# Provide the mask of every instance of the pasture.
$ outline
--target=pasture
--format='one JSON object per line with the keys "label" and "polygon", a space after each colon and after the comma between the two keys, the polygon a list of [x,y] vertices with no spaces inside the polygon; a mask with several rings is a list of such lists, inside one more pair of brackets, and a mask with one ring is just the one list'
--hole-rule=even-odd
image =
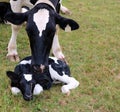
{"label": "pasture", "polygon": [[[53,86],[50,90],[44,92],[38,96],[34,96],[33,100],[29,102],[24,101],[21,94],[17,96],[12,95],[10,88],[10,81],[6,75],[6,70],[13,70],[17,62],[11,62],[6,59],[7,50],[7,45],[9,41],[11,33],[11,26],[7,25],[0,24],[0,112],[119,112],[120,110],[120,41],[120,0],[90,0],[92,1],[84,0],[63,0],[63,4],[72,11],[72,15],[64,15],[65,17],[69,17],[77,21],[81,25],[80,29],[69,33],[63,32],[65,31],[60,30],[59,34],[59,38],[62,49],[70,66],[72,76],[76,78],[80,82],[80,86],[74,90],[72,90],[70,96],[67,96],[61,93],[60,89],[61,85],[57,85]],[[17,40],[18,50],[19,55],[21,59],[31,54],[30,52],[29,43],[27,35],[25,31],[25,26],[23,26],[19,33]],[[1,1],[9,1],[7,0],[0,0]]]}

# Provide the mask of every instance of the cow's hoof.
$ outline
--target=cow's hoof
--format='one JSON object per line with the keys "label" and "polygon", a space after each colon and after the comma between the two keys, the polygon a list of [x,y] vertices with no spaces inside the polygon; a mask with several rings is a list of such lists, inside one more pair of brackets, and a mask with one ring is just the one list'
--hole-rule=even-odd
{"label": "cow's hoof", "polygon": [[64,14],[69,15],[73,14],[68,10],[66,10],[61,12]]}
{"label": "cow's hoof", "polygon": [[64,62],[68,65],[68,63],[66,59],[67,58],[60,58],[58,59]]}
{"label": "cow's hoof", "polygon": [[63,6],[61,8],[61,12],[64,14],[71,15],[71,13],[69,9]]}
{"label": "cow's hoof", "polygon": [[7,55],[7,59],[13,62],[19,62],[20,60],[19,56],[17,55]]}
{"label": "cow's hoof", "polygon": [[65,94],[68,96],[70,95],[70,91]]}

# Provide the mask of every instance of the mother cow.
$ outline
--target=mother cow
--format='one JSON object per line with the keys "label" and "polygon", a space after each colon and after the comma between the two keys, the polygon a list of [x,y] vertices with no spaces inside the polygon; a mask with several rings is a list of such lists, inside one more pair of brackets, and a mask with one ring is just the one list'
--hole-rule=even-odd
{"label": "mother cow", "polygon": [[26,21],[27,21],[27,25],[26,30],[29,37],[31,50],[32,54],[32,61],[31,63],[34,69],[37,71],[43,72],[43,71],[48,64],[48,59],[50,51],[52,44],[56,44],[53,40],[53,38],[58,38],[55,36],[56,30],[56,25],[59,25],[63,30],[68,31],[75,30],[79,28],[79,26],[74,20],[65,18],[59,15],[56,11],[57,10],[59,10],[59,0],[38,0],[33,8],[29,11],[25,13],[11,13],[6,16],[6,19],[10,22],[16,25],[19,25]]}
{"label": "mother cow", "polygon": [[[12,61],[19,61],[19,58],[17,50],[17,46],[16,41],[17,37],[20,27],[21,26],[12,25],[12,33],[11,38],[8,45],[8,51],[7,58]],[[22,5],[23,7],[24,5],[30,7],[28,8],[33,8],[33,4],[34,4],[38,1],[36,0],[10,0],[11,7],[14,13],[15,12],[21,12]],[[55,32],[57,33],[55,33],[53,42],[52,49],[53,53],[56,57],[62,59],[60,58],[64,58],[64,56],[61,50],[58,39],[58,31]],[[69,13],[69,10],[65,7],[61,5],[63,4],[60,4],[60,8],[63,13]],[[62,0],[60,0],[61,3]],[[44,1],[46,0],[42,0]],[[58,13],[58,10],[57,11]]]}

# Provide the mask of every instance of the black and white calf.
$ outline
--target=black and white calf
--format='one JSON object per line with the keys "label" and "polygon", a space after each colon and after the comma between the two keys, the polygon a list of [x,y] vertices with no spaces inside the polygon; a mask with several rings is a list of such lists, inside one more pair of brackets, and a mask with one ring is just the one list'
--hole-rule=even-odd
{"label": "black and white calf", "polygon": [[[59,25],[62,30],[68,31],[75,30],[79,28],[79,26],[75,21],[71,19],[65,18],[59,15],[56,11],[56,7],[57,7],[59,3],[58,1],[60,0],[38,0],[34,7],[34,8],[25,13],[11,13],[6,16],[6,19],[13,24],[18,25],[22,24],[23,22],[27,21],[27,24],[26,29],[30,42],[31,51],[32,55],[32,60],[31,64],[36,67],[37,66],[39,66],[39,69],[42,73],[46,65],[48,65],[48,59],[49,55],[52,45],[53,41],[54,41],[53,39],[55,35],[56,31],[56,25]],[[54,43],[55,45],[56,45],[56,43]]]}
{"label": "black and white calf", "polygon": [[24,99],[28,101],[32,99],[33,97],[33,95],[37,95],[41,93],[44,90],[50,89],[51,86],[57,81],[64,83],[61,88],[62,93],[69,94],[71,89],[76,89],[74,88],[78,87],[79,83],[76,79],[70,76],[70,69],[68,65],[63,61],[56,59],[58,58],[53,57],[49,57],[49,62],[48,69],[42,74],[38,72],[40,71],[34,71],[34,70],[31,66],[31,57],[26,57],[28,58],[23,59],[15,68],[14,72],[10,71],[7,72],[7,76],[11,79],[11,90],[13,94],[18,94],[20,91],[22,94]]}
{"label": "black and white calf", "polygon": [[[12,61],[19,61],[19,58],[17,50],[17,41],[16,41],[19,30],[21,27],[19,25],[15,26],[17,25],[12,25],[12,33],[11,38],[8,45],[8,49],[7,58]],[[38,0],[10,0],[11,7],[13,12],[17,12],[20,13],[22,9],[22,6],[26,6],[30,8],[33,8],[35,3],[38,1],[40,1]],[[55,56],[61,59],[64,59],[65,56],[64,55],[62,52],[58,39],[58,31],[55,32],[57,33],[55,33],[52,47],[52,51],[54,55]],[[61,4],[62,0],[59,0],[60,6],[59,4],[60,10],[64,13],[69,13],[69,10]],[[41,1],[45,2],[50,0],[40,0]],[[56,8],[59,13],[59,10],[58,5]]]}

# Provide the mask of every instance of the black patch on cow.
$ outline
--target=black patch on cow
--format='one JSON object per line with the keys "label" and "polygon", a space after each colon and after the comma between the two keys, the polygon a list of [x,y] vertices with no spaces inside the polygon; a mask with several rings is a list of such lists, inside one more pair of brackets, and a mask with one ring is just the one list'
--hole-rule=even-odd
{"label": "black patch on cow", "polygon": [[63,71],[66,75],[70,76],[70,71],[69,66],[66,64],[67,63],[61,60],[57,60],[57,62],[60,64],[54,63],[51,64],[51,65],[53,69],[57,72],[58,72],[59,75],[63,76]]}

